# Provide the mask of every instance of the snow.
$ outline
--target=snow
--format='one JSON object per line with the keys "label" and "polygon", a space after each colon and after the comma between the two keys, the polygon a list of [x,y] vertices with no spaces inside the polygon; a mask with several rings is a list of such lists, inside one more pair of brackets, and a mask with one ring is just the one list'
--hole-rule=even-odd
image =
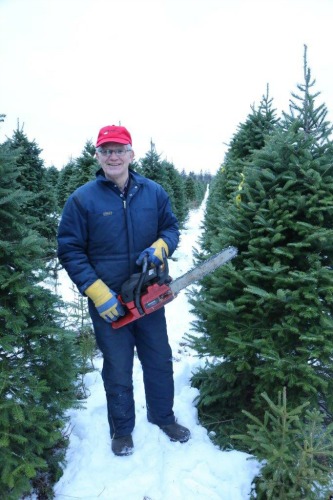
{"label": "snow", "polygon": [[[135,450],[133,455],[124,457],[113,456],[107,419],[105,394],[101,377],[102,357],[97,357],[94,361],[96,370],[87,374],[85,380],[88,396],[83,409],[70,411],[71,434],[64,473],[54,488],[56,499],[155,500],[244,500],[249,498],[252,480],[259,470],[258,462],[245,453],[234,451],[222,451],[212,443],[206,430],[199,422],[194,401],[199,391],[189,385],[191,374],[206,361],[200,360],[184,341],[184,335],[191,331],[191,321],[195,319],[187,298],[189,292],[182,291],[175,300],[166,306],[169,340],[173,351],[174,363],[175,396],[174,411],[179,423],[189,428],[193,437],[185,444],[171,442],[158,427],[147,422],[142,372],[139,360],[135,358],[133,374],[136,408],[136,424],[133,434]],[[199,236],[208,194],[199,209],[191,210],[187,226],[182,232],[179,246],[169,264],[170,275],[175,279],[193,267],[192,247],[199,248]],[[72,301],[73,288],[64,274],[62,280],[62,295]]]}

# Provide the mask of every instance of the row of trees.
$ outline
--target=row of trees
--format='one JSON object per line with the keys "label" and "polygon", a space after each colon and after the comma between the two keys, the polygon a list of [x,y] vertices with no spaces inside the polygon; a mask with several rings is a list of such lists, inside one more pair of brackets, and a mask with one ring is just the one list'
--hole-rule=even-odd
{"label": "row of trees", "polygon": [[[0,249],[0,498],[17,499],[34,490],[39,499],[53,498],[52,485],[61,475],[68,439],[66,410],[80,405],[80,400],[87,396],[82,375],[92,368],[95,345],[85,299],[78,294],[73,304],[63,304],[61,298],[44,284],[57,275],[56,246],[56,235],[59,218],[65,200],[75,188],[94,178],[97,168],[94,145],[87,143],[80,157],[72,160],[60,171],[54,167],[46,168],[40,156],[41,151],[35,141],[30,141],[19,126],[11,138],[0,144],[0,216],[1,224]],[[183,225],[190,207],[201,203],[210,175],[178,173],[172,164],[161,159],[152,147],[144,159],[133,166],[145,175],[161,183],[169,193],[174,209]],[[1,114],[0,122],[6,118]]]}
{"label": "row of trees", "polygon": [[37,178],[42,187],[45,180],[42,162],[30,163],[31,158],[39,153],[31,143],[31,154],[25,157],[20,147],[14,147],[20,135],[16,134],[12,140],[0,146],[0,214],[1,224],[0,247],[0,459],[1,466],[0,479],[0,498],[16,499],[33,489],[46,495],[39,498],[48,498],[49,485],[59,477],[67,441],[64,429],[66,424],[65,411],[78,404],[77,399],[76,379],[79,363],[71,334],[63,326],[63,320],[59,312],[62,306],[59,297],[41,285],[49,275],[48,264],[50,256],[54,256],[55,238],[54,208],[38,188]]}
{"label": "row of trees", "polygon": [[254,454],[265,463],[255,483],[253,498],[268,499],[306,498],[311,499],[328,498],[328,492],[322,488],[332,480],[333,450],[333,176],[333,145],[330,139],[332,128],[327,119],[327,110],[324,104],[317,105],[318,94],[313,91],[314,82],[307,64],[305,47],[304,62],[304,81],[292,95],[289,112],[278,119],[267,91],[257,110],[253,107],[245,122],[241,124],[231,141],[224,163],[212,183],[205,216],[205,230],[201,240],[203,252],[196,257],[201,260],[229,245],[238,247],[240,255],[205,279],[191,301],[198,319],[194,323],[194,333],[189,336],[192,345],[208,363],[193,376],[192,384],[199,389],[198,407],[200,419],[214,435],[217,443],[226,449],[237,448]]}

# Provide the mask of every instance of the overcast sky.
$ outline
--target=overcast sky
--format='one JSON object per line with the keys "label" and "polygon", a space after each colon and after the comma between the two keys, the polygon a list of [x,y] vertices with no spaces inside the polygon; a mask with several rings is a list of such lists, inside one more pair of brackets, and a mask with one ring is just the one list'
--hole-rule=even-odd
{"label": "overcast sky", "polygon": [[0,142],[11,136],[19,121],[29,139],[38,142],[46,166],[54,165],[60,169],[73,157],[79,156],[87,140],[95,142],[98,131],[102,126],[121,123],[131,131],[136,158],[142,158],[149,149],[151,138],[162,158],[173,162],[178,170],[215,172],[223,161],[227,146],[239,123],[245,120],[253,104],[258,105],[268,85],[278,113],[288,110],[290,95],[303,80],[303,58],[304,44],[308,45],[308,63],[316,82],[315,90],[322,92],[320,98],[328,108],[330,122],[333,115],[333,0],[0,0],[0,114],[6,114],[5,122],[0,125]]}

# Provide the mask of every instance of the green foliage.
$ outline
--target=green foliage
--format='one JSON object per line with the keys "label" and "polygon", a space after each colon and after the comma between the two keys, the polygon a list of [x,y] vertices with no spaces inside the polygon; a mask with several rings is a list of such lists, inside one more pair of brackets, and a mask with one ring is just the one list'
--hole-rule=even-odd
{"label": "green foliage", "polygon": [[81,154],[75,161],[70,181],[70,187],[69,185],[70,192],[72,192],[79,187],[84,184],[94,179],[98,166],[97,162],[95,158],[95,147],[91,141],[87,141]]}
{"label": "green foliage", "polygon": [[140,160],[140,173],[150,179],[161,184],[164,188],[168,187],[170,191],[170,188],[169,184],[167,187],[167,183],[168,179],[165,171],[162,167],[161,156],[157,153],[153,144],[152,143],[151,148],[147,153],[145,157]]}
{"label": "green foliage", "polygon": [[273,99],[269,97],[269,87],[267,86],[266,94],[262,96],[258,109],[255,108],[255,106],[251,106],[251,112],[248,116],[245,122],[240,124],[236,133],[233,137],[230,143],[229,149],[226,156],[226,162],[228,163],[234,160],[244,160],[249,159],[254,151],[262,149],[266,142],[267,138],[274,130],[279,121],[276,117],[276,110],[272,108],[273,103]]}
{"label": "green foliage", "polygon": [[48,191],[53,193],[53,195],[55,199],[55,204],[56,204],[55,209],[58,213],[59,209],[57,194],[57,187],[59,179],[60,172],[59,171],[56,167],[52,166],[45,170],[45,177]]}
{"label": "green foliage", "polygon": [[62,169],[59,175],[56,189],[58,205],[61,211],[66,201],[70,195],[73,191],[72,177],[74,177],[75,167],[75,160],[71,159]]}
{"label": "green foliage", "polygon": [[241,190],[244,183],[244,171],[246,162],[250,160],[254,152],[263,148],[268,138],[274,130],[278,122],[275,111],[272,107],[273,100],[269,97],[267,88],[267,93],[263,96],[257,111],[253,105],[251,108],[251,112],[244,123],[239,125],[236,133],[231,140],[224,162],[217,174],[211,186],[210,194],[207,203],[204,225],[205,231],[202,236],[201,246],[204,250],[215,253],[221,249],[216,247],[215,243],[218,238],[219,232],[224,230],[225,222],[229,209],[229,205],[238,205],[241,200]]}
{"label": "green foliage", "polygon": [[161,162],[161,168],[166,172],[166,176],[168,180],[168,184],[165,184],[168,189],[170,200],[172,207],[181,227],[182,227],[187,217],[188,213],[188,205],[185,192],[184,179],[175,168],[173,164],[165,160]]}
{"label": "green foliage", "polygon": [[[243,164],[244,180],[240,190],[241,202],[235,203],[231,189],[229,198],[222,193],[223,208],[214,222],[219,228],[206,243],[208,251],[216,251],[229,245],[238,246],[239,256],[204,279],[201,287],[191,300],[199,319],[193,324],[195,333],[190,337],[191,343],[201,356],[210,356],[206,366],[193,376],[192,383],[201,390],[198,402],[199,415],[205,425],[216,432],[216,441],[223,446],[234,446],[231,435],[242,432],[245,426],[243,409],[260,418],[263,413],[261,393],[273,393],[276,387],[287,386],[289,402],[294,408],[308,401],[312,407],[322,412],[327,422],[333,419],[333,273],[333,210],[332,199],[333,185],[332,142],[321,140],[325,136],[321,121],[305,127],[314,108],[309,107],[306,96],[303,112],[283,127],[278,125],[266,138],[265,145],[252,153]],[[218,181],[223,190],[223,180]]]}
{"label": "green foliage", "polygon": [[208,182],[203,176],[202,173],[198,175],[191,171],[186,177],[185,182],[185,191],[188,202],[190,208],[196,208],[200,205],[203,200],[206,190]]}
{"label": "green foliage", "polygon": [[209,189],[209,194],[206,205],[206,209],[204,219],[204,231],[201,237],[201,246],[203,250],[212,253],[217,253],[213,251],[214,246],[214,242],[220,231],[223,222],[222,215],[223,208],[224,206],[222,193],[224,189],[225,181],[225,171],[224,167],[221,167],[210,184]]}
{"label": "green foliage", "polygon": [[160,155],[157,154],[153,142],[151,148],[143,159],[140,160],[137,170],[140,174],[160,184],[169,195],[172,207],[181,227],[183,227],[187,217],[189,209],[198,206],[202,201],[210,178],[201,174],[197,175],[192,172],[187,176],[185,172],[179,173],[175,168],[173,164],[165,160],[161,160]]}
{"label": "green foliage", "polygon": [[63,431],[66,420],[65,413],[67,409],[76,405],[76,358],[73,339],[61,326],[62,318],[59,312],[61,305],[58,298],[41,285],[48,274],[45,262],[45,255],[49,242],[36,230],[39,226],[33,214],[39,214],[38,206],[33,204],[36,196],[24,188],[22,178],[27,166],[21,162],[20,150],[7,143],[0,146],[0,216],[2,229],[0,239],[0,461],[2,468],[0,475],[0,498],[17,499],[34,489],[35,481],[47,475],[51,483],[61,474],[61,462],[64,457],[64,445],[65,439]]}
{"label": "green foliage", "polygon": [[56,189],[58,206],[59,206],[61,210],[69,196],[80,186],[94,179],[99,166],[95,157],[95,147],[91,141],[87,141],[81,154],[78,158],[72,159],[62,168],[59,175]]}
{"label": "green foliage", "polygon": [[97,354],[98,351],[95,337],[88,308],[87,298],[82,296],[74,285],[72,285],[72,290],[74,297],[73,302],[66,304],[66,328],[72,331],[75,336],[75,343],[78,352],[77,369],[79,383],[77,388],[79,399],[85,399],[89,396],[84,380],[84,376],[88,373],[95,370],[94,363],[94,358]]}
{"label": "green foliage", "polygon": [[23,130],[19,128],[13,132],[13,136],[8,142],[11,150],[15,156],[19,174],[16,181],[21,185],[23,189],[33,194],[27,202],[25,206],[25,215],[30,227],[36,230],[41,235],[49,241],[45,250],[46,256],[50,259],[55,256],[56,251],[55,244],[55,240],[58,224],[56,195],[53,186],[50,190],[48,173],[40,156],[41,150],[38,146],[35,141],[29,141]]}
{"label": "green foliage", "polygon": [[282,125],[287,130],[291,124],[297,121],[298,125],[305,134],[311,134],[315,140],[317,147],[325,146],[333,130],[332,124],[326,119],[328,111],[324,103],[317,105],[316,97],[320,96],[320,92],[310,93],[315,85],[316,81],[311,79],[311,71],[308,67],[307,60],[307,47],[305,44],[304,49],[304,63],[303,67],[304,73],[304,82],[296,86],[300,94],[292,93],[293,100],[290,101],[290,113],[283,113],[284,118]]}
{"label": "green foliage", "polygon": [[244,412],[250,422],[247,426],[247,433],[232,437],[237,440],[257,458],[263,463],[259,474],[255,479],[251,498],[259,500],[272,500],[303,499],[312,500],[327,499],[329,495],[328,487],[332,485],[333,447],[333,424],[326,426],[322,415],[317,409],[307,410],[308,402],[290,410],[287,406],[286,387],[279,393],[277,405],[273,403],[266,393],[261,395],[269,405],[262,420],[248,412]]}

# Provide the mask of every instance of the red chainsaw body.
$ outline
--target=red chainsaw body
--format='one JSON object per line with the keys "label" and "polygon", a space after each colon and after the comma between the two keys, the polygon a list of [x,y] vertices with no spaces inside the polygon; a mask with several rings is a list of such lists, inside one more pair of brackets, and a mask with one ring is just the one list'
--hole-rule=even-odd
{"label": "red chainsaw body", "polygon": [[120,318],[115,322],[112,323],[112,328],[117,329],[125,325],[134,321],[147,314],[149,314],[161,308],[166,304],[173,300],[175,296],[168,284],[153,283],[147,287],[140,297],[140,303],[143,313],[141,313],[136,305],[134,300],[129,302],[125,303],[120,295],[117,299],[126,307],[126,315]]}

